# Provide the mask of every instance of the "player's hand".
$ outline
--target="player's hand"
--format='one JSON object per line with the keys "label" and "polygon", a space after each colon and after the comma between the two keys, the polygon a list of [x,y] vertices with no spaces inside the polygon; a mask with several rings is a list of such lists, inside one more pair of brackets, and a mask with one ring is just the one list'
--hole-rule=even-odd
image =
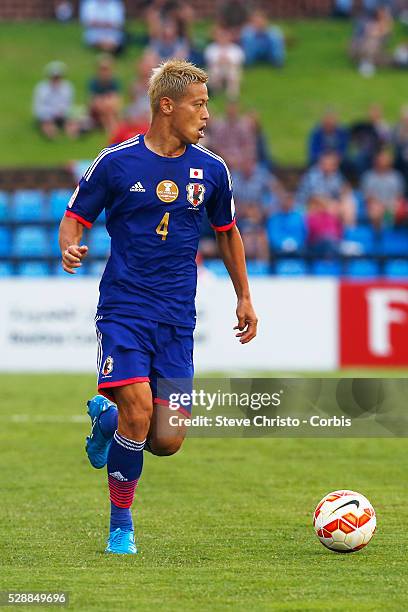
{"label": "player's hand", "polygon": [[258,320],[251,302],[251,299],[239,299],[236,312],[238,323],[234,328],[234,330],[238,329],[240,331],[236,335],[241,344],[249,343],[257,334],[257,326]]}
{"label": "player's hand", "polygon": [[77,245],[70,245],[62,254],[62,266],[65,272],[72,274],[75,274],[75,268],[79,268],[82,264],[81,263],[82,259],[86,256],[88,251],[88,247],[84,245],[79,246]]}

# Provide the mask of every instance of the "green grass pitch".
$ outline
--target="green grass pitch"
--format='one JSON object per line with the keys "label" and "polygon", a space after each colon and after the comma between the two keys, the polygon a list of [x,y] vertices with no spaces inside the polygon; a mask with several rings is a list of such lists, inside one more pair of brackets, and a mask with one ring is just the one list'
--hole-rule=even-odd
{"label": "green grass pitch", "polygon": [[[164,459],[148,455],[134,506],[137,539],[141,553],[135,557],[109,557],[103,554],[108,522],[108,500],[105,472],[90,469],[84,451],[84,438],[89,428],[82,418],[85,400],[94,393],[94,377],[86,375],[1,375],[0,439],[1,443],[1,485],[0,590],[65,590],[70,592],[70,610],[92,610],[209,610],[345,610],[357,604],[359,611],[404,610],[408,585],[407,537],[408,505],[406,482],[407,450],[406,439],[324,440],[296,439],[188,439],[180,454]],[[345,487],[359,491],[369,497],[378,514],[377,535],[366,549],[351,555],[337,555],[326,550],[316,539],[311,526],[311,515],[319,499],[330,490]]]}
{"label": "green grass pitch", "polygon": [[[280,71],[264,66],[256,67],[245,71],[241,95],[242,108],[256,108],[259,113],[274,155],[279,164],[305,164],[306,139],[310,129],[328,106],[335,106],[344,122],[364,117],[373,101],[382,104],[387,118],[392,124],[398,119],[400,107],[407,102],[406,72],[384,68],[371,79],[363,79],[348,58],[347,49],[352,30],[352,23],[327,20],[310,20],[306,21],[286,21],[280,23],[290,41],[286,66]],[[73,159],[92,159],[106,143],[106,139],[102,133],[92,133],[74,143],[63,137],[52,144],[42,139],[35,127],[31,115],[32,89],[41,77],[44,65],[52,59],[60,59],[68,64],[69,78],[74,82],[77,93],[76,104],[85,105],[87,98],[87,82],[94,69],[96,54],[84,48],[81,41],[81,28],[76,22],[62,26],[56,22],[0,23],[0,81],[2,85],[0,100],[0,131],[4,145],[0,150],[0,164],[4,166],[47,165],[64,164]],[[117,69],[126,93],[134,75],[135,60],[141,55],[141,47],[133,46],[117,63]],[[390,42],[390,50],[407,37],[404,28],[399,23]],[[224,98],[218,97],[210,100],[210,113],[215,115],[223,108]],[[198,24],[197,35],[204,43],[210,28],[210,24]],[[130,29],[133,33],[142,31],[141,23],[130,23]]]}

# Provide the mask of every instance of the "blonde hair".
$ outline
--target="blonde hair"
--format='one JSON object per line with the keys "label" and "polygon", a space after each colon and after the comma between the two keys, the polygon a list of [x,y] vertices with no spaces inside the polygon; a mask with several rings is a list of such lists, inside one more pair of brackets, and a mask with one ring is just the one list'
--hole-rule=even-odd
{"label": "blonde hair", "polygon": [[161,98],[168,97],[177,100],[183,96],[187,87],[193,83],[206,83],[208,80],[208,76],[205,71],[191,63],[183,60],[172,59],[162,63],[157,67],[153,69],[149,84],[148,92],[152,111],[153,114],[159,110]]}

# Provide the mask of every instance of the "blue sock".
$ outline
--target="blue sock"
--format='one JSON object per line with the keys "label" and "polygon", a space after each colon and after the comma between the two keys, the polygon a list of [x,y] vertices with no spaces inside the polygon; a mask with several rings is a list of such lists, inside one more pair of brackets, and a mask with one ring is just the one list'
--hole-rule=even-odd
{"label": "blue sock", "polygon": [[136,487],[142,471],[143,463],[143,451],[145,440],[138,442],[129,439],[119,434],[115,431],[108,455],[107,467],[111,506],[110,531],[113,531],[119,527],[129,531],[133,530],[133,523],[130,509],[132,504]]}
{"label": "blue sock", "polygon": [[99,423],[101,431],[103,435],[107,440],[113,437],[114,433],[117,429],[118,423],[118,411],[117,406],[111,405],[107,411],[101,413],[99,417]]}
{"label": "blue sock", "polygon": [[113,531],[119,527],[122,529],[129,531],[133,530],[133,523],[132,516],[130,508],[118,508],[111,500],[110,526],[110,531]]}

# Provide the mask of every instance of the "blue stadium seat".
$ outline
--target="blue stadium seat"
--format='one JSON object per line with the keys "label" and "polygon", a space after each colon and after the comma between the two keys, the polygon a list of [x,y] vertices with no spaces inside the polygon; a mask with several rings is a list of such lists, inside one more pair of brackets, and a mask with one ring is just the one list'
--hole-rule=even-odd
{"label": "blue stadium seat", "polygon": [[67,279],[72,279],[78,276],[83,276],[88,274],[89,267],[87,262],[83,263],[81,267],[76,269],[76,273],[73,275],[66,272],[63,269],[60,261],[53,265],[51,271],[51,275],[61,277]]}
{"label": "blue stadium seat", "polygon": [[364,259],[360,259],[351,261],[346,264],[346,276],[353,278],[359,278],[368,279],[375,278],[379,276],[379,267],[377,262],[372,260]]}
{"label": "blue stadium seat", "polygon": [[408,255],[408,230],[403,228],[395,229],[390,228],[383,231],[380,247],[380,252],[383,254],[393,256]]}
{"label": "blue stadium seat", "polygon": [[67,277],[71,276],[69,274],[64,271],[61,265],[61,261],[59,261],[52,265],[51,271],[51,275],[56,276]]}
{"label": "blue stadium seat", "polygon": [[276,266],[275,270],[277,275],[288,276],[299,276],[304,275],[308,273],[307,265],[305,261],[301,259],[281,259],[276,262]]}
{"label": "blue stadium seat", "polygon": [[287,213],[277,213],[271,216],[267,222],[267,233],[270,246],[273,251],[282,253],[297,252],[303,248],[306,238],[306,230],[304,218],[301,213],[295,211]]}
{"label": "blue stadium seat", "polygon": [[341,263],[337,260],[318,260],[312,263],[312,274],[319,276],[337,276],[341,275]]}
{"label": "blue stadium seat", "polygon": [[51,220],[60,221],[64,214],[69,201],[74,190],[58,189],[51,191],[49,201],[49,216]]}
{"label": "blue stadium seat", "polygon": [[[61,252],[59,244],[59,225],[52,228],[50,232],[50,255],[61,257]],[[88,230],[84,230],[83,236],[81,240],[81,244],[88,244]]]}
{"label": "blue stadium seat", "polygon": [[51,228],[50,237],[50,255],[55,256],[60,256],[61,254],[60,248],[59,245],[59,226],[58,226]]}
{"label": "blue stadium seat", "polygon": [[5,221],[9,220],[10,216],[10,211],[9,204],[10,200],[9,195],[8,193],[4,191],[0,191],[0,221]]}
{"label": "blue stadium seat", "polygon": [[384,273],[387,278],[391,279],[395,278],[400,279],[408,279],[408,260],[394,259],[395,260],[390,260],[385,263]]}
{"label": "blue stadium seat", "polygon": [[30,257],[47,256],[50,254],[49,243],[46,230],[41,227],[22,226],[17,228],[14,233],[14,237],[12,251],[12,255],[19,257]]}
{"label": "blue stadium seat", "polygon": [[375,249],[375,232],[370,226],[358,225],[360,226],[346,228],[343,237],[343,251],[345,255],[366,255],[373,254]]}
{"label": "blue stadium seat", "polygon": [[246,263],[248,274],[252,276],[263,276],[268,275],[270,271],[270,266],[268,262],[254,260],[250,260]]}
{"label": "blue stadium seat", "polygon": [[45,276],[49,276],[50,272],[48,264],[43,262],[29,262],[25,261],[18,265],[17,270],[17,274],[21,276],[28,276],[32,277]]}
{"label": "blue stadium seat", "polygon": [[89,264],[88,272],[90,276],[101,277],[104,271],[106,265],[106,261],[93,261],[93,262]]}
{"label": "blue stadium seat", "polygon": [[14,193],[13,204],[11,211],[13,220],[24,222],[41,220],[45,218],[45,200],[43,192],[39,190],[19,190]]}
{"label": "blue stadium seat", "polygon": [[105,228],[101,226],[96,226],[90,231],[89,238],[89,250],[91,255],[97,257],[105,257],[109,256],[111,243],[110,237]]}
{"label": "blue stadium seat", "polygon": [[8,228],[0,226],[0,256],[5,257],[9,256],[10,255],[11,243],[11,232]]}
{"label": "blue stadium seat", "polygon": [[228,276],[228,273],[222,260],[220,259],[215,259],[211,260],[206,260],[204,263],[205,268],[206,268],[211,271],[214,275],[222,277]]}
{"label": "blue stadium seat", "polygon": [[358,221],[363,221],[365,220],[367,216],[366,207],[366,202],[364,196],[362,192],[358,190],[354,190],[353,193],[355,203],[356,207],[356,212]]}
{"label": "blue stadium seat", "polygon": [[0,262],[0,277],[4,278],[5,277],[12,276],[13,274],[13,267],[11,263],[9,262]]}

